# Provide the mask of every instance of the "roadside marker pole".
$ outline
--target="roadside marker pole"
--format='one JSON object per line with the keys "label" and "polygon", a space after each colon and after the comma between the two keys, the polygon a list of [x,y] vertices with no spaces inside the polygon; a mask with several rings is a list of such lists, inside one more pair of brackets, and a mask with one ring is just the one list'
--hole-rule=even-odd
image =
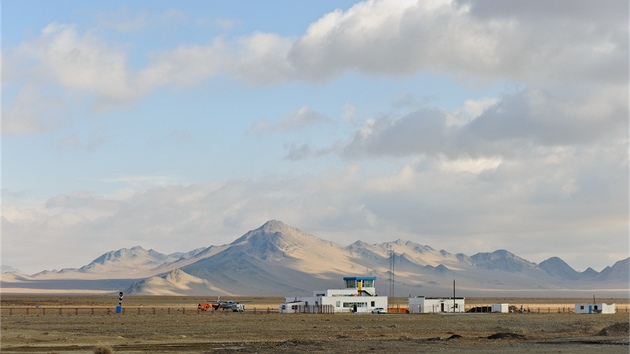
{"label": "roadside marker pole", "polygon": [[118,306],[116,308],[116,313],[121,313],[122,308],[123,292],[120,292],[119,295],[119,299]]}

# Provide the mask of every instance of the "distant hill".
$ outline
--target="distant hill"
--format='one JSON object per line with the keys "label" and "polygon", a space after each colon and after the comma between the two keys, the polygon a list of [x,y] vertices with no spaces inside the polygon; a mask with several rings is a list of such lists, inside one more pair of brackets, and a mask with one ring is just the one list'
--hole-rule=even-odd
{"label": "distant hill", "polygon": [[194,277],[178,269],[176,269],[161,277],[152,277],[135,283],[123,292],[128,295],[159,295],[163,296],[168,295],[175,296],[179,295],[181,296],[204,295],[218,293],[222,292],[222,290],[212,285],[206,280]]}
{"label": "distant hill", "polygon": [[377,277],[376,287],[379,293],[390,295],[392,277],[396,296],[418,295],[435,296],[452,294],[453,280],[457,280],[458,294],[465,296],[604,296],[627,296],[629,280],[628,273],[628,259],[622,260],[598,273],[592,269],[579,273],[556,256],[538,264],[526,260],[506,250],[475,254],[470,256],[460,253],[456,254],[404,240],[372,244],[359,241],[345,247],[303,232],[276,220],[271,220],[255,230],[251,230],[229,244],[207,247],[169,255],[137,246],[108,252],[84,267],[42,272],[29,276],[2,276],[3,291],[24,287],[44,291],[51,288],[110,290],[114,292],[125,290],[128,294],[149,295],[227,295],[294,296],[310,294],[315,290],[343,287],[342,277],[352,275],[371,275]]}
{"label": "distant hill", "polygon": [[16,272],[20,272],[20,270],[12,267],[8,265],[1,265],[0,268],[0,273]]}

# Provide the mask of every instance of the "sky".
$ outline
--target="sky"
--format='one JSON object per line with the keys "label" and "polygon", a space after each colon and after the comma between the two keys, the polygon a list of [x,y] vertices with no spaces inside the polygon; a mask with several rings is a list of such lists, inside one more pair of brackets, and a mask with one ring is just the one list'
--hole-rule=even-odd
{"label": "sky", "polygon": [[81,267],[108,251],[139,246],[167,254],[227,243],[273,219],[344,246],[360,240],[373,244],[402,239],[454,253],[472,254],[505,249],[537,264],[556,255],[580,272],[589,267],[599,270],[629,256],[628,123],[628,2],[624,0],[485,1],[471,0],[387,1],[155,1],[3,0],[1,4],[2,48],[2,188],[1,263],[30,274],[44,270]]}

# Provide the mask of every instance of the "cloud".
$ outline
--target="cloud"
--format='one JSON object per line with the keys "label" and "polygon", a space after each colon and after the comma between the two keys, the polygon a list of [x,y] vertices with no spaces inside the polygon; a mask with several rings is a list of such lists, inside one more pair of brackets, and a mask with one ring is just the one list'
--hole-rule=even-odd
{"label": "cloud", "polygon": [[[455,160],[434,156],[414,158],[396,171],[373,173],[358,164],[299,176],[178,185],[170,183],[146,186],[142,177],[123,193],[101,195],[81,190],[69,195],[54,195],[41,205],[15,206],[3,205],[3,249],[22,250],[24,245],[38,244],[45,246],[29,250],[31,265],[24,265],[10,254],[3,254],[3,263],[35,271],[48,267],[77,267],[87,263],[105,251],[138,245],[166,252],[185,251],[200,247],[226,243],[271,219],[278,219],[321,237],[347,245],[359,238],[370,243],[402,238],[454,252],[470,253],[505,248],[531,259],[554,248],[561,256],[568,240],[585,250],[600,243],[602,236],[620,252],[606,248],[599,250],[601,259],[624,258],[627,233],[628,160],[618,143],[611,143],[606,149],[587,147],[539,148],[530,152],[528,158],[463,159]],[[64,250],[78,255],[70,265],[68,257],[48,252],[58,240],[64,240]],[[580,266],[595,266],[583,259],[569,262]]]}
{"label": "cloud", "polygon": [[134,92],[129,84],[129,73],[126,65],[127,59],[126,53],[122,49],[109,46],[90,33],[80,34],[75,25],[52,23],[42,30],[42,36],[34,43],[27,43],[19,49],[40,60],[42,71],[48,73],[62,85],[71,89],[93,91],[107,97],[118,98],[133,96]]}
{"label": "cloud", "polygon": [[400,118],[388,116],[377,119],[369,120],[355,135],[351,143],[346,146],[344,154],[350,156],[367,154],[372,155],[391,155],[398,156],[411,155],[419,153],[436,153],[444,148],[447,131],[445,113],[437,110],[424,109],[410,113]]}
{"label": "cloud", "polygon": [[129,8],[124,5],[113,11],[100,14],[96,19],[104,28],[112,28],[120,32],[136,32],[145,30],[151,27],[162,26],[174,26],[186,22],[188,18],[185,13],[180,10],[172,8],[165,11],[159,14],[152,14],[146,11],[142,11],[135,13]]}
{"label": "cloud", "polygon": [[91,134],[86,138],[81,137],[80,133],[73,133],[58,140],[55,145],[57,148],[64,149],[82,149],[90,151],[94,150],[103,145],[107,143],[108,139],[102,131],[96,131]]}
{"label": "cloud", "polygon": [[513,156],[521,153],[523,146],[555,146],[596,144],[607,139],[627,140],[628,122],[628,107],[623,98],[628,91],[614,85],[602,87],[600,92],[590,91],[563,95],[559,92],[528,89],[496,99],[487,98],[477,101],[466,100],[463,107],[448,111],[423,108],[400,117],[394,113],[367,120],[354,134],[351,140],[343,149],[342,155],[349,157],[384,156],[412,156],[420,154],[441,154],[455,158],[462,156]]}
{"label": "cloud", "polygon": [[285,82],[293,78],[293,69],[286,57],[293,40],[290,38],[284,38],[278,35],[269,33],[256,32],[249,36],[239,38],[233,55],[234,65],[230,68],[234,76],[246,82],[261,85]]}
{"label": "cloud", "polygon": [[614,88],[600,87],[604,92],[595,92],[590,90],[586,93],[577,93],[568,97],[562,97],[556,92],[545,92],[541,90],[526,90],[515,95],[507,96],[495,105],[487,109],[472,122],[469,128],[470,132],[487,140],[494,141],[509,139],[533,140],[546,145],[582,144],[594,142],[605,136],[620,136],[619,131],[627,130],[628,122],[626,118],[627,112],[627,105],[622,99],[624,90]]}
{"label": "cloud", "polygon": [[[316,81],[349,71],[356,70],[375,75],[410,74],[425,70],[435,70],[481,81],[510,79],[514,81],[541,84],[551,81],[622,82],[618,69],[627,72],[627,20],[614,14],[608,18],[588,22],[591,26],[584,27],[585,11],[566,16],[561,28],[551,20],[542,26],[528,18],[522,19],[516,11],[498,14],[490,22],[471,14],[470,8],[479,9],[475,6],[461,5],[448,1],[422,2],[403,2],[371,1],[357,4],[345,12],[338,10],[328,14],[309,26],[305,34],[297,39],[289,52],[288,57],[298,76]],[[545,4],[527,5],[533,12],[546,12],[549,6]],[[585,8],[593,6],[582,2],[577,7]],[[599,9],[596,13],[605,16]]]}
{"label": "cloud", "polygon": [[[137,70],[130,69],[127,48],[111,44],[91,31],[80,31],[76,25],[52,23],[43,29],[40,37],[24,42],[16,51],[23,70],[34,80],[52,80],[63,88],[92,96],[96,108],[131,103],[162,87],[190,87],[226,74],[251,85],[279,84],[299,80],[322,82],[342,74],[356,71],[370,75],[405,75],[426,71],[442,73],[459,79],[481,83],[512,82],[546,94],[555,94],[570,85],[577,91],[562,100],[579,102],[603,89],[610,92],[612,86],[622,87],[627,94],[628,60],[627,18],[618,14],[627,12],[628,4],[622,1],[607,1],[612,7],[596,6],[588,1],[571,1],[571,5],[536,3],[489,6],[482,2],[441,0],[429,2],[401,1],[369,1],[356,4],[346,11],[336,10],[311,23],[302,36],[285,37],[272,33],[257,32],[237,38],[216,37],[209,43],[192,44],[164,50],[150,55],[146,66]],[[3,112],[10,116],[26,111],[12,102]],[[121,9],[125,18],[142,23],[156,21],[143,19],[147,16],[127,14]],[[168,18],[185,16],[174,9],[161,15]],[[30,128],[14,126],[16,131]]]}
{"label": "cloud", "polygon": [[311,109],[307,106],[303,106],[277,122],[271,122],[267,120],[258,120],[253,123],[249,130],[249,133],[254,135],[274,133],[279,133],[295,131],[306,129],[309,126],[316,124],[328,122],[328,118],[319,112]]}

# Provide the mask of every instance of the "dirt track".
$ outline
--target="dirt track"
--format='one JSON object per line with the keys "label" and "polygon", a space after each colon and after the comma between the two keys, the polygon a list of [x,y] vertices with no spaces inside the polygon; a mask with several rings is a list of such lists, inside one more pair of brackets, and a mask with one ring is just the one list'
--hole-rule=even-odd
{"label": "dirt track", "polygon": [[[44,316],[33,310],[27,315],[16,310],[9,316],[6,309],[17,304],[3,297],[1,344],[1,353],[93,353],[97,347],[103,352],[129,353],[152,352],[204,353],[217,351],[260,352],[437,352],[496,353],[509,351],[518,352],[628,353],[628,314],[624,312],[613,315],[581,315],[569,313],[489,314],[439,314],[423,315],[395,314],[378,315],[356,314],[296,314],[284,315],[262,311],[241,313],[221,312],[172,311],[166,312],[160,308],[156,313],[127,309],[125,314],[102,311],[93,315],[85,308],[76,311],[80,299],[76,298],[54,301],[56,306],[68,306],[62,314],[51,308]],[[81,305],[98,306],[100,299],[82,298]],[[164,301],[153,300],[155,305],[164,305]]]}

